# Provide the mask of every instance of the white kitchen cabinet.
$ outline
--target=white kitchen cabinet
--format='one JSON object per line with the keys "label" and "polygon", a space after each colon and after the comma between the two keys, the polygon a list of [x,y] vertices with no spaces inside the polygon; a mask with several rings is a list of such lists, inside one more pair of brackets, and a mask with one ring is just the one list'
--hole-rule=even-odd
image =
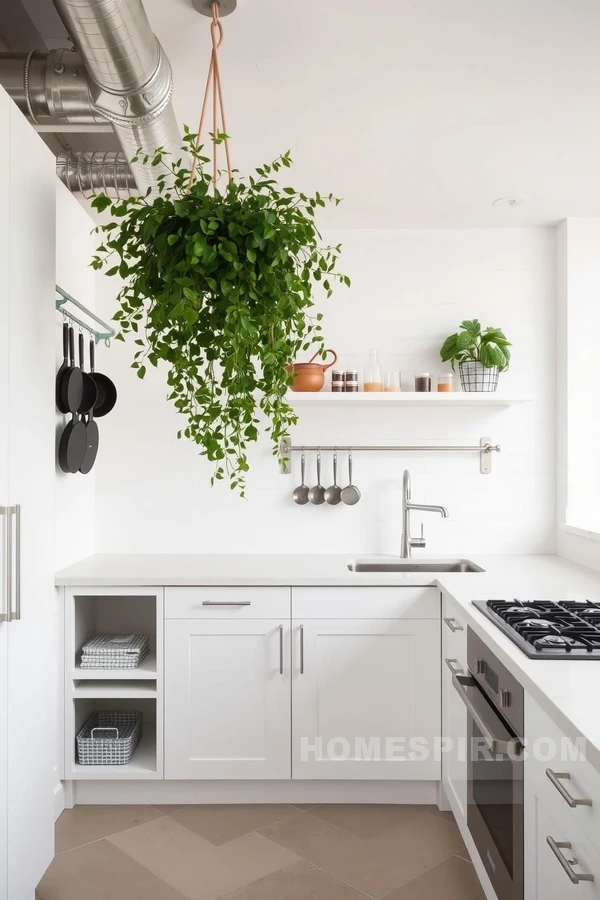
{"label": "white kitchen cabinet", "polygon": [[0,508],[13,510],[0,518],[4,539],[10,529],[11,553],[3,540],[0,563],[4,576],[12,565],[10,592],[5,589],[1,597],[0,658],[0,899],[33,900],[35,887],[53,856],[54,779],[57,739],[56,685],[52,674],[56,671],[55,600],[53,569],[53,493],[55,449],[54,422],[54,347],[55,161],[52,154],[0,88],[0,117],[3,139],[0,154],[0,408]]}
{"label": "white kitchen cabinet", "polygon": [[[170,779],[289,779],[291,775],[290,752],[290,627],[288,598],[280,619],[240,618],[234,608],[223,607],[221,614],[225,618],[167,619],[165,627],[165,776]],[[212,616],[217,607],[208,607]]]}
{"label": "white kitchen cabinet", "polygon": [[[540,775],[532,775],[532,769],[528,768],[525,775],[525,900],[600,900],[600,848],[581,830],[567,808],[563,808],[551,801]],[[549,839],[554,842],[554,849],[550,846]],[[582,877],[589,880],[575,880]]]}
{"label": "white kitchen cabinet", "polygon": [[447,800],[464,837],[467,833],[467,711],[453,684],[453,674],[467,674],[467,626],[462,617],[460,607],[444,595],[442,601],[442,731],[445,747],[442,757],[442,781]]}
{"label": "white kitchen cabinet", "polygon": [[[294,619],[292,630],[292,713],[293,779],[381,779],[440,780],[440,764],[429,751],[440,731],[440,636],[439,619],[372,619],[366,618]],[[376,601],[378,589],[369,591]],[[409,744],[411,740],[420,739],[420,743]]]}

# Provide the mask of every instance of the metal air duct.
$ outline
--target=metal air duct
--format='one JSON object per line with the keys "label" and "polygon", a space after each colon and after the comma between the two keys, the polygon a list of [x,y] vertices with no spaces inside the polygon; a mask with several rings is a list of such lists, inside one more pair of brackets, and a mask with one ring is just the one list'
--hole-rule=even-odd
{"label": "metal air duct", "polygon": [[[86,65],[94,110],[102,117],[110,120],[121,145],[126,160],[131,160],[139,147],[151,155],[160,146],[175,160],[182,158],[181,136],[171,102],[173,81],[170,64],[151,28],[140,0],[52,0],[72,40]],[[131,168],[140,193],[156,185],[156,178],[164,169],[132,163]]]}
{"label": "metal air duct", "polygon": [[72,193],[80,193],[86,198],[95,192],[102,192],[111,197],[127,197],[137,193],[134,177],[126,158],[122,152],[107,151],[85,152],[61,154],[57,157],[56,174]]}

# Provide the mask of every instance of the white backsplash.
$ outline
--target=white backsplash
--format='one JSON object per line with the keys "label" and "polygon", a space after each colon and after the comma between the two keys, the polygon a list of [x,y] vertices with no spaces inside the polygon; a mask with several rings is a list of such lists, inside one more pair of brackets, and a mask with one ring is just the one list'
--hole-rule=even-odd
{"label": "white backsplash", "polygon": [[[444,520],[430,513],[423,516],[428,553],[473,554],[487,552],[546,553],[554,550],[555,512],[554,466],[555,462],[555,266],[553,229],[456,229],[448,230],[358,230],[325,234],[327,240],[344,243],[343,269],[353,280],[352,290],[338,289],[331,300],[324,302],[326,343],[341,354],[359,357],[363,367],[369,347],[379,348],[384,363],[393,355],[406,383],[418,371],[444,371],[437,352],[443,340],[465,318],[478,317],[484,325],[502,326],[515,346],[512,370],[501,377],[501,389],[507,393],[534,392],[535,402],[506,408],[442,409],[373,408],[369,409],[304,408],[292,440],[297,443],[446,443],[477,444],[484,434],[503,446],[500,455],[493,455],[491,476],[480,475],[478,456],[463,453],[365,454],[356,455],[354,481],[363,493],[357,507],[297,507],[290,496],[299,479],[299,459],[295,459],[293,476],[282,476],[266,442],[253,449],[246,501],[240,499],[225,486],[209,487],[210,467],[191,444],[174,436],[181,423],[166,399],[164,372],[151,371],[143,383],[128,366],[133,348],[118,342],[100,356],[102,369],[116,381],[120,399],[113,413],[100,423],[101,445],[96,471],[97,552],[235,553],[284,552],[351,553],[398,552],[401,527],[400,509],[402,469],[411,468],[414,500],[447,505],[451,518]],[[112,279],[99,278],[102,313],[110,315],[116,286]],[[324,458],[324,483],[331,482],[330,457]],[[345,456],[340,456],[342,482],[347,473]],[[421,520],[418,513],[413,516],[415,533]],[[307,470],[314,480],[313,458]]]}

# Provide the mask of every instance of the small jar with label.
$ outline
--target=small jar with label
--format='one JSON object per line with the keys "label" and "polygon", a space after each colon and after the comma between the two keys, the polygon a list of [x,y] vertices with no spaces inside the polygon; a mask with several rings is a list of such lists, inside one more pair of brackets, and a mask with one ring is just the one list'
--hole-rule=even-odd
{"label": "small jar with label", "polygon": [[338,393],[343,392],[344,388],[344,372],[341,370],[337,370],[333,369],[331,375],[331,392]]}
{"label": "small jar with label", "polygon": [[358,392],[359,388],[359,375],[357,369],[346,369],[343,373],[344,378],[343,387],[343,392]]}
{"label": "small jar with label", "polygon": [[438,384],[437,388],[438,392],[452,392],[455,390],[454,383],[454,375],[451,371],[450,373],[443,373],[438,376]]}
{"label": "small jar with label", "polygon": [[431,387],[432,381],[430,373],[424,373],[415,375],[415,392],[431,392]]}

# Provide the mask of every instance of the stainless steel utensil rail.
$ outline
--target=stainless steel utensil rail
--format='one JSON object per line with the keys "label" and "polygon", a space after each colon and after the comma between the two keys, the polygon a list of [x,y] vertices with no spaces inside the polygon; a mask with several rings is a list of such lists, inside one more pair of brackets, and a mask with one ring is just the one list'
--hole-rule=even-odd
{"label": "stainless steel utensil rail", "polygon": [[280,442],[280,455],[283,461],[282,470],[283,474],[291,474],[291,461],[285,458],[296,452],[352,452],[427,452],[431,451],[452,452],[476,452],[480,454],[480,469],[482,474],[489,474],[491,470],[491,453],[501,451],[500,445],[492,443],[491,438],[487,437],[481,437],[479,445],[347,445],[294,445],[285,439]]}
{"label": "stainless steel utensil rail", "polygon": [[[111,339],[115,337],[116,331],[81,303],[74,298],[60,287],[56,284],[56,298],[55,303],[56,309],[62,312],[62,314],[72,322],[85,330],[94,338],[96,344],[103,340],[108,347]],[[81,319],[71,312],[69,306],[73,306],[81,312],[96,325],[100,327],[97,328]]]}

